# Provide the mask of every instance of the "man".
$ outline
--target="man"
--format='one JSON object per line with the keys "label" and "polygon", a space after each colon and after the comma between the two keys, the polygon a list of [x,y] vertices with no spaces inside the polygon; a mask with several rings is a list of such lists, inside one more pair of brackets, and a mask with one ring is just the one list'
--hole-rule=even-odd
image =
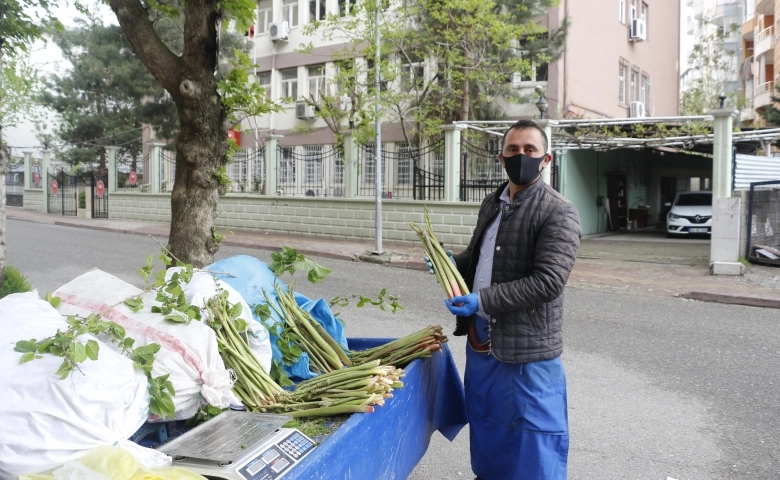
{"label": "man", "polygon": [[458,317],[455,335],[468,335],[465,380],[467,413],[469,421],[472,469],[480,480],[565,479],[569,444],[565,374],[561,363],[562,339],[563,291],[574,263],[581,235],[579,216],[574,206],[541,179],[541,172],[551,161],[546,133],[532,120],[520,120],[505,133],[499,158],[510,180],[482,201],[473,237],[467,249],[453,258],[472,293],[445,301],[447,308]]}

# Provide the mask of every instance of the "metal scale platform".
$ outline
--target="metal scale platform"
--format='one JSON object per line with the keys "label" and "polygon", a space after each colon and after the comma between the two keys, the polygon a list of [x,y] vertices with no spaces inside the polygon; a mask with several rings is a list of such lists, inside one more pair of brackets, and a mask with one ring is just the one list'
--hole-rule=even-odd
{"label": "metal scale platform", "polygon": [[282,478],[315,448],[315,442],[296,429],[281,427],[293,417],[287,415],[265,414],[236,411],[226,411],[173,440],[159,447],[158,450],[173,457],[173,466],[183,467],[213,480],[273,480]]}

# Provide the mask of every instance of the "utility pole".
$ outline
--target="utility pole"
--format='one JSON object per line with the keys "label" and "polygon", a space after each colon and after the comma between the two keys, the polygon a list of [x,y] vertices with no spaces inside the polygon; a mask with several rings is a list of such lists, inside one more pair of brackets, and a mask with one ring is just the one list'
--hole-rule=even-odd
{"label": "utility pole", "polygon": [[375,66],[375,128],[376,132],[375,149],[375,197],[376,209],[375,213],[376,247],[376,254],[383,254],[382,243],[382,209],[381,205],[382,185],[382,158],[380,104],[380,90],[381,86],[380,73],[381,75],[380,62],[381,47],[380,18],[381,0],[376,0],[375,23],[376,53]]}

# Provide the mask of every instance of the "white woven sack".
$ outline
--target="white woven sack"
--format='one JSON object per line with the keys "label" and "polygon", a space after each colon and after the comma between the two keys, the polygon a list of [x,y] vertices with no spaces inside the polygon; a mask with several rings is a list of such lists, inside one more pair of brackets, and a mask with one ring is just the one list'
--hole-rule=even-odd
{"label": "white woven sack", "polygon": [[[42,473],[79,457],[99,446],[118,444],[124,448],[128,440],[147,420],[149,403],[147,379],[141,371],[133,367],[133,362],[98,340],[99,349],[97,361],[86,360],[64,380],[55,374],[64,359],[47,353],[38,359],[19,365],[21,354],[13,350],[18,340],[42,340],[68,328],[66,321],[49,303],[38,298],[37,292],[10,295],[0,300],[0,328],[3,332],[3,340],[0,345],[0,391],[4,393],[0,397],[0,480],[17,479],[20,474]],[[170,459],[159,451],[134,446],[131,453],[148,468],[170,464]],[[84,342],[95,338],[90,335],[84,335],[79,339]]]}
{"label": "white woven sack", "polygon": [[[196,320],[186,325],[165,320],[163,314],[151,312],[151,307],[158,304],[155,291],[143,295],[143,309],[135,313],[123,303],[124,300],[140,293],[140,289],[97,268],[80,276],[58,289],[54,294],[62,300],[57,309],[64,315],[85,315],[103,312],[103,317],[125,327],[126,335],[135,339],[136,346],[158,343],[161,348],[154,363],[152,373],[154,377],[168,374],[175,390],[174,403],[176,420],[192,418],[205,403],[221,408],[227,408],[230,404],[232,383],[231,374],[225,367],[218,350],[215,333],[210,327]],[[163,421],[158,417],[150,414],[149,421]]]}

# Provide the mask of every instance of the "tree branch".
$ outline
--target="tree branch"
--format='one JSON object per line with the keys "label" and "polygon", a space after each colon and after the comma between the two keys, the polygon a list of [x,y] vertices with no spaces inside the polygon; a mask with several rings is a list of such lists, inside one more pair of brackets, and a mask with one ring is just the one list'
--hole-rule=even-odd
{"label": "tree branch", "polygon": [[138,0],[110,0],[110,5],[115,14],[122,29],[132,47],[134,52],[163,87],[175,98],[180,97],[178,72],[180,71],[180,59],[165,45],[156,32],[146,10]]}

